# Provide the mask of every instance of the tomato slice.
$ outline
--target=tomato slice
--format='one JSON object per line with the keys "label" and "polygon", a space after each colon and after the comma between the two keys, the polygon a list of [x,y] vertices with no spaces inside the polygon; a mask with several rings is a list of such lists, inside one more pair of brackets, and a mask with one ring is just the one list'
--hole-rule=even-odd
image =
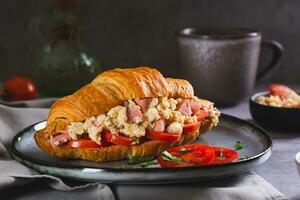
{"label": "tomato slice", "polygon": [[[203,165],[209,164],[214,158],[214,149],[211,147],[206,145],[196,144],[189,144],[191,145],[186,145],[178,147],[173,148],[171,152],[174,153],[179,156],[185,161]],[[180,153],[183,149],[188,150],[183,153]]]}
{"label": "tomato slice", "polygon": [[196,114],[197,115],[197,119],[198,121],[202,121],[208,117],[209,115],[209,113],[203,110],[198,110]]}
{"label": "tomato slice", "polygon": [[196,164],[194,163],[178,163],[170,161],[164,160],[160,155],[157,159],[157,161],[162,167],[166,168],[170,168],[183,167],[196,166]]}
{"label": "tomato slice", "polygon": [[163,167],[169,168],[176,167],[198,166],[200,165],[221,164],[236,161],[238,158],[238,153],[235,151],[230,149],[218,147],[213,147],[205,145],[197,144],[190,144],[172,148],[166,152],[177,158],[177,160],[173,159],[169,160],[164,159],[164,155],[160,155],[157,159],[158,163]]}
{"label": "tomato slice", "polygon": [[280,96],[281,98],[285,98],[292,92],[294,91],[287,86],[282,84],[270,84],[269,86],[269,90],[270,94],[276,96]]}
{"label": "tomato slice", "polygon": [[147,137],[153,140],[158,140],[166,142],[170,142],[179,141],[181,136],[181,134],[174,134],[162,132],[150,131],[148,131],[146,135],[147,135]]}
{"label": "tomato slice", "polygon": [[231,162],[238,160],[238,153],[236,151],[226,148],[217,147],[213,147],[215,154],[214,158],[211,164],[221,164]]}
{"label": "tomato slice", "polygon": [[199,128],[201,124],[201,122],[197,121],[199,122],[187,124],[184,124],[183,129],[183,133],[196,133],[194,132],[198,131]]}
{"label": "tomato slice", "polygon": [[109,142],[113,144],[124,146],[128,146],[132,145],[133,141],[129,138],[116,134],[112,134],[111,132],[107,131],[106,131],[102,134],[104,134],[104,138]]}
{"label": "tomato slice", "polygon": [[205,165],[209,164],[213,161],[214,157],[214,150],[212,147],[204,145],[198,144],[193,144],[189,145],[185,145],[177,147],[175,147],[167,151],[170,153],[170,154],[179,158],[183,161],[181,162],[175,162],[167,160],[164,160],[162,155],[160,155],[157,159],[159,164],[163,167],[171,168],[172,167],[181,167],[194,166]]}
{"label": "tomato slice", "polygon": [[74,148],[97,148],[102,147],[102,146],[98,144],[94,141],[90,139],[79,139],[77,140],[70,140],[65,144],[68,146]]}

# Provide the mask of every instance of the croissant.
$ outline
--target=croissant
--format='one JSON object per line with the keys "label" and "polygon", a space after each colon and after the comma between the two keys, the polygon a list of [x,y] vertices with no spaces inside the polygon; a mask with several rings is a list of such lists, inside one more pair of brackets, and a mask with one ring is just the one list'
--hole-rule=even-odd
{"label": "croissant", "polygon": [[[208,131],[217,124],[219,113],[217,112],[207,117],[201,124],[200,128],[189,134],[182,134],[179,140],[170,142],[155,140],[148,140],[140,144],[126,146],[122,145],[111,145],[106,147],[96,148],[74,148],[64,145],[59,145],[55,146],[51,141],[52,137],[65,130],[74,122],[81,122],[91,117],[105,114],[113,108],[129,100],[151,98],[159,98],[163,97],[179,99],[194,99],[194,94],[193,87],[188,81],[180,79],[166,78],[157,70],[149,67],[140,67],[136,68],[120,69],[119,68],[107,71],[100,74],[89,84],[81,88],[73,94],[57,100],[52,106],[49,113],[47,123],[45,128],[35,133],[35,140],[39,147],[51,155],[62,158],[80,159],[89,160],[100,162],[118,160],[135,156],[154,156],[171,147],[191,143],[196,139],[199,134]],[[198,100],[203,105],[214,109],[211,102],[203,99]]]}

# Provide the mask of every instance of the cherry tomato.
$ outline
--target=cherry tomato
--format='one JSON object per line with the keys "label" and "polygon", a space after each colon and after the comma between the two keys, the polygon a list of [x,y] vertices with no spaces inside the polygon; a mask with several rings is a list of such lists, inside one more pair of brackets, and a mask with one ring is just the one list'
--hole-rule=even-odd
{"label": "cherry tomato", "polygon": [[199,128],[201,124],[201,122],[197,121],[199,122],[187,124],[184,124],[183,131],[183,133],[196,133],[194,132],[198,131]]}
{"label": "cherry tomato", "polygon": [[96,148],[103,147],[92,140],[90,139],[79,139],[77,140],[70,140],[65,144],[68,146],[74,148]]}
{"label": "cherry tomato", "polygon": [[271,95],[278,96],[282,97],[280,98],[285,98],[292,92],[294,91],[287,86],[282,84],[271,84],[269,87],[269,91]]}
{"label": "cherry tomato", "polygon": [[203,110],[198,110],[196,114],[197,115],[197,119],[198,121],[202,121],[206,119],[209,115],[209,113]]}
{"label": "cherry tomato", "polygon": [[160,155],[157,159],[158,163],[163,167],[171,168],[172,167],[181,167],[194,166],[205,165],[209,164],[213,161],[214,157],[214,150],[212,147],[204,145],[196,144],[193,144],[189,145],[185,145],[177,147],[175,147],[167,151],[170,153],[170,154],[182,160],[180,161],[182,162],[176,162],[172,161],[164,160],[162,155]]}
{"label": "cherry tomato", "polygon": [[15,101],[24,100],[28,100],[36,98],[37,92],[37,90],[35,84],[29,79],[25,77],[21,76],[17,76],[10,79],[5,82],[3,87],[6,95],[8,96],[10,100]]}
{"label": "cherry tomato", "polygon": [[166,142],[172,142],[180,140],[181,134],[174,134],[162,132],[150,131],[148,131],[146,135],[146,136],[152,140],[158,140]]}
{"label": "cherry tomato", "polygon": [[214,158],[211,164],[221,164],[236,161],[238,158],[238,153],[236,151],[226,148],[217,147],[213,147],[215,154]]}
{"label": "cherry tomato", "polygon": [[132,145],[133,141],[131,139],[124,136],[123,136],[116,134],[112,134],[111,132],[107,131],[106,131],[102,134],[104,134],[104,138],[109,142],[116,145],[127,146],[128,146]]}

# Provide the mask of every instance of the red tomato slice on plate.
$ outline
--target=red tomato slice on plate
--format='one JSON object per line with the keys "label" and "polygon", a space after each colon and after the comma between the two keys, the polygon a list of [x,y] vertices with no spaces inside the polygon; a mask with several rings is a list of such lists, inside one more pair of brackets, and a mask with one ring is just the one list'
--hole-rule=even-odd
{"label": "red tomato slice on plate", "polygon": [[206,119],[209,115],[209,113],[203,110],[199,110],[198,112],[197,110],[196,116],[197,114],[197,119],[198,121],[202,121]]}
{"label": "red tomato slice on plate", "polygon": [[148,135],[146,136],[152,140],[158,140],[166,142],[172,142],[180,140],[181,134],[174,134],[162,132],[150,131],[148,131],[146,135]]}
{"label": "red tomato slice on plate", "polygon": [[196,133],[194,132],[198,131],[199,128],[201,124],[201,122],[197,121],[199,122],[187,124],[184,124],[183,131],[183,133]]}
{"label": "red tomato slice on plate", "polygon": [[218,147],[213,147],[215,154],[214,158],[211,164],[221,164],[231,162],[238,160],[238,153],[235,151],[230,149]]}
{"label": "red tomato slice on plate", "polygon": [[214,150],[212,147],[204,145],[198,144],[193,144],[189,145],[185,145],[173,148],[167,151],[169,153],[177,158],[181,160],[181,162],[179,162],[172,160],[165,160],[163,155],[160,155],[157,159],[159,164],[163,167],[171,168],[172,167],[181,167],[194,166],[205,165],[209,164],[213,161],[214,157]]}
{"label": "red tomato slice on plate", "polygon": [[132,145],[133,141],[131,139],[124,136],[123,136],[116,134],[112,134],[111,132],[107,131],[106,131],[102,134],[104,134],[104,138],[109,142],[116,145],[127,146],[128,146]]}
{"label": "red tomato slice on plate", "polygon": [[196,166],[196,164],[194,163],[178,163],[170,161],[168,161],[164,160],[160,155],[157,159],[157,161],[162,167],[166,168],[170,168],[183,167]]}
{"label": "red tomato slice on plate", "polygon": [[102,146],[98,144],[94,141],[90,139],[79,139],[77,140],[70,140],[65,144],[68,146],[74,148],[97,148],[102,147]]}
{"label": "red tomato slice on plate", "polygon": [[280,98],[284,98],[286,97],[292,92],[294,91],[287,86],[282,84],[271,84],[269,87],[269,91],[271,95],[278,96],[282,97]]}
{"label": "red tomato slice on plate", "polygon": [[[211,162],[214,158],[214,149],[211,147],[206,145],[196,144],[192,144],[190,145],[186,145],[179,147],[175,147],[173,151],[178,153],[183,160],[187,162],[190,162],[202,165],[206,165],[211,163]],[[185,149],[186,150],[183,154],[182,151]]]}

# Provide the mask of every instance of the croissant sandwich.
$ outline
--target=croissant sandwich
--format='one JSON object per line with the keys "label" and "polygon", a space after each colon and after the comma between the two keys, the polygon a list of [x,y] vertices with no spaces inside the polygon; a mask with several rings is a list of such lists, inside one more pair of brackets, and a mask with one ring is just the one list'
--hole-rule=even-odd
{"label": "croissant sandwich", "polygon": [[194,94],[193,88],[188,81],[180,79],[164,78],[158,70],[147,67],[124,69],[115,69],[104,72],[99,75],[89,84],[83,87],[72,95],[66,96],[56,101],[52,106],[50,110],[47,123],[45,128],[35,133],[34,137],[39,147],[51,155],[62,158],[81,159],[101,162],[119,160],[136,156],[156,156],[165,150],[175,146],[192,143],[200,133],[205,133],[217,124],[220,113],[214,106],[212,102],[197,98]]}

